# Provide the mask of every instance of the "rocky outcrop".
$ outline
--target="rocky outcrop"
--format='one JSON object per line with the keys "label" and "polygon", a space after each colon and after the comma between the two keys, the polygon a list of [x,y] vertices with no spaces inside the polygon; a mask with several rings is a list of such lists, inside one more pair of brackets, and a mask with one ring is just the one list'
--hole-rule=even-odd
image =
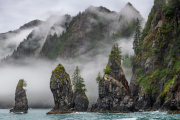
{"label": "rocky outcrop", "polygon": [[71,110],[75,110],[73,109],[74,107],[74,101],[72,88],[71,81],[69,75],[70,74],[67,74],[64,67],[60,64],[53,70],[52,75],[50,79],[50,87],[52,94],[53,92],[54,101],[55,105],[53,109],[49,112],[46,114],[51,114],[55,113],[53,114],[67,113],[67,111],[69,111],[68,114]]}
{"label": "rocky outcrop", "polygon": [[111,112],[116,112],[114,111],[123,112],[134,111],[133,105],[133,101],[130,97],[125,88],[121,82],[108,75],[105,74],[102,81],[99,83],[99,97],[96,103],[92,105],[89,111],[96,112],[100,112],[104,111]]}
{"label": "rocky outcrop", "polygon": [[74,94],[75,108],[77,111],[87,111],[88,105],[89,105],[89,101],[85,93],[82,89],[78,89],[76,90],[75,90]]}
{"label": "rocky outcrop", "polygon": [[130,92],[128,82],[125,77],[125,75],[121,66],[121,61],[118,61],[109,59],[107,67],[108,66],[109,67],[111,71],[110,76],[119,82],[122,83],[123,86],[126,93],[126,95],[130,95]]}
{"label": "rocky outcrop", "polygon": [[[123,71],[121,67],[121,63],[120,59],[117,59],[118,54],[115,58],[115,56],[115,54],[112,54],[114,52],[110,53],[113,55],[109,55],[114,57],[114,58],[112,58],[110,57],[106,69],[111,69],[108,71],[112,71],[109,73],[105,73],[101,81],[99,81],[99,97],[96,103],[92,104],[92,105],[89,109],[89,111],[94,112],[126,112],[135,111],[134,108],[133,99],[131,99],[130,94],[128,83],[126,79]],[[116,49],[118,48],[113,48]]]}
{"label": "rocky outcrop", "polygon": [[28,111],[28,101],[26,95],[26,90],[24,89],[23,88],[24,85],[26,84],[24,80],[19,80],[19,81],[16,88],[15,97],[15,106],[13,107],[14,108],[9,111],[12,112],[17,113],[20,112],[27,113]]}

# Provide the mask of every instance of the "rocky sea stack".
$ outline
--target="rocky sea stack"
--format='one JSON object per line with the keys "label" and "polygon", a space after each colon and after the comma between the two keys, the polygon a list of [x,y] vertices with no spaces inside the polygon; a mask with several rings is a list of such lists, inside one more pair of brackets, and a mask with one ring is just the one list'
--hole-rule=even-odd
{"label": "rocky sea stack", "polygon": [[52,75],[50,81],[50,88],[53,94],[55,106],[51,111],[46,114],[59,114],[68,113],[72,113],[74,109],[74,101],[72,88],[71,81],[69,75],[70,74],[67,74],[64,67],[60,64],[53,70]]}
{"label": "rocky sea stack", "polygon": [[121,52],[118,46],[118,44],[115,44],[113,47],[109,56],[109,61],[107,65],[106,69],[104,69],[104,76],[99,81],[99,97],[96,103],[92,104],[92,105],[89,109],[90,112],[126,112],[133,111],[133,101],[130,97],[130,92],[127,80],[126,79],[123,71],[121,67],[121,59],[120,52]]}
{"label": "rocky sea stack", "polygon": [[28,112],[28,101],[26,95],[26,90],[22,88],[24,87],[28,84],[22,79],[20,80],[19,81],[16,88],[15,99],[15,107],[14,105],[13,109],[10,110],[10,112],[17,113],[21,112],[26,113]]}
{"label": "rocky sea stack", "polygon": [[89,101],[85,93],[82,89],[77,89],[74,93],[75,107],[77,111],[87,111],[89,103]]}

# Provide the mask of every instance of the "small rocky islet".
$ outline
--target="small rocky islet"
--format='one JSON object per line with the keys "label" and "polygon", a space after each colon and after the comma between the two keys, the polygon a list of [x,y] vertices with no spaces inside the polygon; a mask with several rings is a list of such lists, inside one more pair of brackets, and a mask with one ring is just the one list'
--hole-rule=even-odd
{"label": "small rocky islet", "polygon": [[28,111],[28,102],[26,94],[26,91],[23,87],[27,85],[25,81],[23,79],[19,80],[19,81],[16,88],[15,97],[15,106],[13,107],[14,108],[9,111],[15,113],[21,113],[19,112],[23,113],[27,113]]}
{"label": "small rocky islet", "polygon": [[50,81],[50,87],[51,91],[53,94],[55,106],[51,111],[46,114],[60,114],[71,113],[79,111],[87,111],[88,106],[89,102],[87,97],[85,93],[85,92],[80,89],[78,89],[73,93],[71,82],[68,72],[67,74],[64,67],[62,64],[59,64],[54,70],[52,73],[52,75]]}

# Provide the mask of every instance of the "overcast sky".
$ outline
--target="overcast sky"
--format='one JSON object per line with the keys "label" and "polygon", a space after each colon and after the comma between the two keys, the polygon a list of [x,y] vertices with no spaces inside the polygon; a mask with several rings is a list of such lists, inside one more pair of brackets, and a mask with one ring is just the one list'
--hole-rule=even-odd
{"label": "overcast sky", "polygon": [[51,15],[60,15],[69,14],[73,16],[80,12],[78,11],[83,11],[91,5],[94,6],[103,6],[113,11],[119,12],[126,4],[128,2],[132,3],[135,8],[140,12],[143,17],[147,20],[148,15],[153,5],[154,1],[155,0],[0,0],[0,33],[6,32],[8,31],[17,29],[24,24],[32,20],[36,19],[45,20]]}

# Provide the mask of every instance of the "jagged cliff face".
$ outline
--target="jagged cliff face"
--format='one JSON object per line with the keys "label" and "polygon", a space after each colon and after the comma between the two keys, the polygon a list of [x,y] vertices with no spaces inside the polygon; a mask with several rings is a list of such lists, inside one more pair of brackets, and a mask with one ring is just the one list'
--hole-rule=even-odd
{"label": "jagged cliff face", "polygon": [[[141,21],[145,21],[144,20],[139,13],[131,4],[127,4],[122,11],[118,13],[111,11],[106,8],[102,7],[93,7],[91,6],[84,11],[85,12],[80,13],[76,16],[71,18],[70,16],[66,15],[62,18],[63,17],[52,17],[42,24],[38,29],[34,31],[18,46],[17,50],[15,50],[11,56],[7,57],[4,61],[13,61],[24,58],[29,57],[34,57],[47,58],[53,60],[60,58],[73,58],[85,54],[89,56],[94,56],[100,53],[104,54],[106,49],[106,45],[113,44],[117,40],[121,38],[128,37],[132,37],[135,26],[135,21],[138,17]],[[133,16],[126,12],[130,10],[132,12],[133,10]],[[127,17],[131,15],[131,18]]]}
{"label": "jagged cliff face", "polygon": [[16,88],[15,97],[15,106],[13,107],[14,108],[9,111],[12,112],[20,112],[27,113],[28,109],[28,101],[26,95],[26,91],[27,90],[23,89],[23,84],[24,80],[19,80],[19,81]]}
{"label": "jagged cliff face", "polygon": [[72,108],[74,108],[74,99],[73,94],[72,87],[70,79],[69,74],[67,74],[64,67],[60,64],[53,70],[52,75],[50,81],[50,88],[53,94],[55,106],[53,109],[54,110],[64,111],[68,111]]}
{"label": "jagged cliff face", "polygon": [[[179,59],[179,42],[179,35],[180,29],[179,25],[180,21],[179,17],[180,13],[180,9],[179,2],[175,0],[169,1],[168,3],[164,1],[155,0],[155,5],[154,5],[150,14],[144,30],[142,35],[147,35],[141,42],[139,46],[139,51],[134,61],[133,68],[133,74],[130,85],[131,93],[132,97],[136,99],[133,100],[136,102],[136,109],[141,110],[179,110],[179,64],[180,66]],[[148,34],[144,34],[144,33],[148,30]]]}

